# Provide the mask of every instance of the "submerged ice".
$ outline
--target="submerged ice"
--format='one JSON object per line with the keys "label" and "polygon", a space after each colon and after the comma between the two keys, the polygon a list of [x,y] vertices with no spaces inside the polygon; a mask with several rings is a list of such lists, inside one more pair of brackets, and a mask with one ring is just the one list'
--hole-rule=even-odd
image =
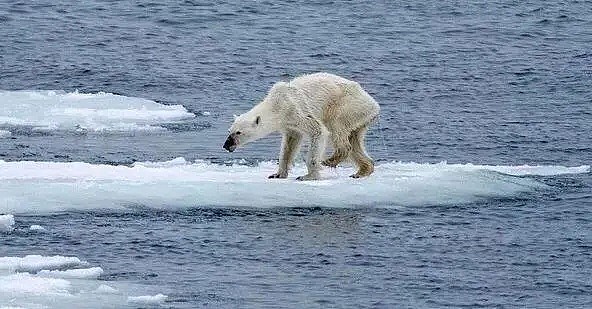
{"label": "submerged ice", "polygon": [[97,280],[104,270],[100,267],[88,267],[88,263],[76,257],[28,255],[23,257],[0,257],[0,306],[4,306],[28,308],[123,308],[130,302],[150,304],[163,303],[168,297],[162,294],[158,294],[154,296],[137,294],[141,287],[123,283]]}
{"label": "submerged ice", "polygon": [[[266,178],[276,169],[276,163],[263,162],[256,166],[236,165],[219,165],[203,161],[189,162],[182,158],[166,162],[141,162],[128,166],[99,165],[80,162],[63,163],[55,162],[0,162],[0,213],[43,213],[75,209],[129,209],[137,206],[159,208],[192,207],[297,207],[301,206],[342,207],[388,207],[466,203],[491,198],[511,198],[523,193],[546,188],[544,184],[527,175],[542,175],[549,176],[570,173],[584,173],[590,170],[588,166],[573,167],[551,166],[489,166],[466,164],[426,164],[394,162],[377,165],[375,174],[365,179],[352,179],[347,176],[353,173],[353,168],[324,169],[320,181],[300,182],[293,179],[278,180]],[[305,174],[305,165],[296,165],[291,175]]]}
{"label": "submerged ice", "polygon": [[0,91],[0,119],[0,138],[10,136],[15,127],[29,127],[35,131],[52,131],[101,132],[153,131],[164,130],[159,124],[168,123],[190,118],[195,116],[180,105],[164,105],[150,100],[107,93],[94,93],[88,94],[76,92],[67,93],[63,91],[46,91],[33,90],[29,91]]}

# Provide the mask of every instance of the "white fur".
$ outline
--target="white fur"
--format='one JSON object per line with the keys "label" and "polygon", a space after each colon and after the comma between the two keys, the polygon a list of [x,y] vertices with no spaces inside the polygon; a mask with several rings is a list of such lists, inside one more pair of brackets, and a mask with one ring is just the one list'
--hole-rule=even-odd
{"label": "white fur", "polygon": [[278,172],[270,177],[275,178],[285,178],[297,152],[303,137],[310,138],[310,144],[307,162],[308,174],[300,177],[301,180],[318,179],[321,162],[326,140],[330,138],[336,151],[332,158],[323,161],[324,165],[335,166],[349,156],[356,162],[360,169],[355,177],[368,176],[373,170],[373,163],[364,150],[363,140],[367,127],[379,114],[379,104],[357,83],[335,75],[326,73],[317,73],[298,77],[289,82],[278,82],[270,90],[264,100],[249,111],[237,117],[228,132],[236,138],[238,147],[274,132],[283,133],[282,150]]}

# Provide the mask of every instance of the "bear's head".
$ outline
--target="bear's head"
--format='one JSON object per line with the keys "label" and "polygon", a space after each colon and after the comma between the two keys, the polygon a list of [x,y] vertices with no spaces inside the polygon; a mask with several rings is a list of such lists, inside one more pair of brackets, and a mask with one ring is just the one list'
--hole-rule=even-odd
{"label": "bear's head", "polygon": [[282,122],[281,116],[283,108],[290,92],[290,86],[284,82],[277,82],[271,89],[263,101],[254,107],[249,111],[236,117],[229,130],[229,135],[222,147],[232,153],[238,147],[253,141],[264,137],[276,131],[281,130]]}
{"label": "bear's head", "polygon": [[235,117],[235,119],[229,130],[229,135],[224,144],[223,148],[231,152],[232,152],[238,147],[263,137],[270,133],[263,124],[262,116],[249,112]]}

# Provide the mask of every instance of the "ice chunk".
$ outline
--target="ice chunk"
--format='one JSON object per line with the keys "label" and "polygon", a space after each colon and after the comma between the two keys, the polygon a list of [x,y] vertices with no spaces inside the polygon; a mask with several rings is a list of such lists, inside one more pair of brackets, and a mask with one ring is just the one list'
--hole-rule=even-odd
{"label": "ice chunk", "polygon": [[118,290],[110,286],[103,284],[101,284],[95,291],[96,293],[105,294],[113,294],[118,293]]}
{"label": "ice chunk", "polygon": [[64,278],[69,279],[67,278],[86,279],[95,279],[99,277],[103,273],[103,269],[100,267],[91,267],[93,268],[74,269],[70,269],[62,271],[58,270],[42,270],[36,275],[43,277],[60,278]]}
{"label": "ice chunk", "polygon": [[44,231],[45,229],[45,228],[39,225],[32,225],[28,228],[31,230],[36,231]]}
{"label": "ice chunk", "polygon": [[[63,91],[45,91],[31,90],[29,91],[0,91],[0,120],[0,126],[27,126],[36,131],[50,131],[61,130],[77,132],[95,132],[114,131],[118,132],[139,131],[151,132],[166,130],[158,124],[180,121],[196,116],[189,112],[181,105],[165,105],[146,99],[117,95],[103,92],[86,94],[77,92],[67,93]],[[8,131],[0,131],[0,137],[6,135]]]}
{"label": "ice chunk", "polygon": [[168,297],[169,296],[165,295],[159,293],[159,294],[154,295],[136,296],[132,296],[128,297],[128,302],[132,303],[147,304],[159,304],[164,302]]}
{"label": "ice chunk", "polygon": [[6,130],[0,130],[0,138],[6,138],[11,136],[11,132]]}
{"label": "ice chunk", "polygon": [[76,257],[52,256],[30,255],[23,257],[0,257],[0,271],[5,270],[13,272],[23,271],[32,272],[43,270],[50,270],[68,267],[85,265],[88,263]]}
{"label": "ice chunk", "polygon": [[0,215],[0,232],[9,232],[13,230],[13,226],[15,223],[14,216],[10,214],[6,214],[8,215]]}
{"label": "ice chunk", "polygon": [[0,257],[0,306],[22,307],[31,309],[44,308],[127,308],[130,303],[145,304],[160,304],[167,297],[163,295],[145,296],[128,301],[128,296],[138,293],[148,293],[151,289],[125,281],[109,281],[97,280],[103,272],[101,267],[78,268],[86,263],[75,257],[29,255],[24,257]]}

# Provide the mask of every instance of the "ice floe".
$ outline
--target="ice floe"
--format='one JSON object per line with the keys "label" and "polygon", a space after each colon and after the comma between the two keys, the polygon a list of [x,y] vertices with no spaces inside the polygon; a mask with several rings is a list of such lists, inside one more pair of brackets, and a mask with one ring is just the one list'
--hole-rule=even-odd
{"label": "ice floe", "polygon": [[89,263],[73,256],[51,256],[29,255],[22,257],[0,257],[0,304],[1,308],[122,308],[129,307],[128,304],[160,305],[167,300],[167,296],[160,293],[152,296],[146,295],[141,286],[123,282],[98,280],[104,270],[100,267],[87,267]]}
{"label": "ice floe", "polygon": [[495,166],[445,163],[431,164],[393,162],[379,164],[371,177],[363,179],[354,179],[347,177],[355,171],[350,166],[322,170],[322,180],[304,182],[296,181],[294,176],[306,173],[306,167],[302,164],[296,164],[289,179],[266,179],[277,167],[276,162],[263,162],[255,166],[215,164],[203,161],[188,162],[181,157],[167,162],[139,162],[132,165],[103,165],[78,162],[42,162],[24,161],[10,162],[0,161],[0,213],[44,213],[74,209],[80,210],[95,209],[132,209],[136,206],[159,208],[192,207],[295,207],[319,206],[324,207],[387,207],[465,203],[492,198],[511,198],[527,192],[547,189],[546,185],[531,176],[553,176],[567,174],[588,173],[590,166],[567,167],[561,166]]}
{"label": "ice floe", "polygon": [[[166,130],[159,124],[174,122],[194,117],[196,116],[189,112],[181,105],[166,105],[142,98],[130,97],[108,93],[87,93],[55,91],[27,90],[25,91],[0,91],[0,120],[0,127],[29,127],[34,131],[50,132],[55,131],[71,131],[80,133],[97,132],[117,132],[142,131],[149,132]],[[10,131],[0,130],[0,137],[7,137],[11,135]]]}
{"label": "ice floe", "polygon": [[8,215],[0,215],[0,232],[9,232],[13,230],[13,226],[15,223],[14,216],[10,214],[6,214]]}

